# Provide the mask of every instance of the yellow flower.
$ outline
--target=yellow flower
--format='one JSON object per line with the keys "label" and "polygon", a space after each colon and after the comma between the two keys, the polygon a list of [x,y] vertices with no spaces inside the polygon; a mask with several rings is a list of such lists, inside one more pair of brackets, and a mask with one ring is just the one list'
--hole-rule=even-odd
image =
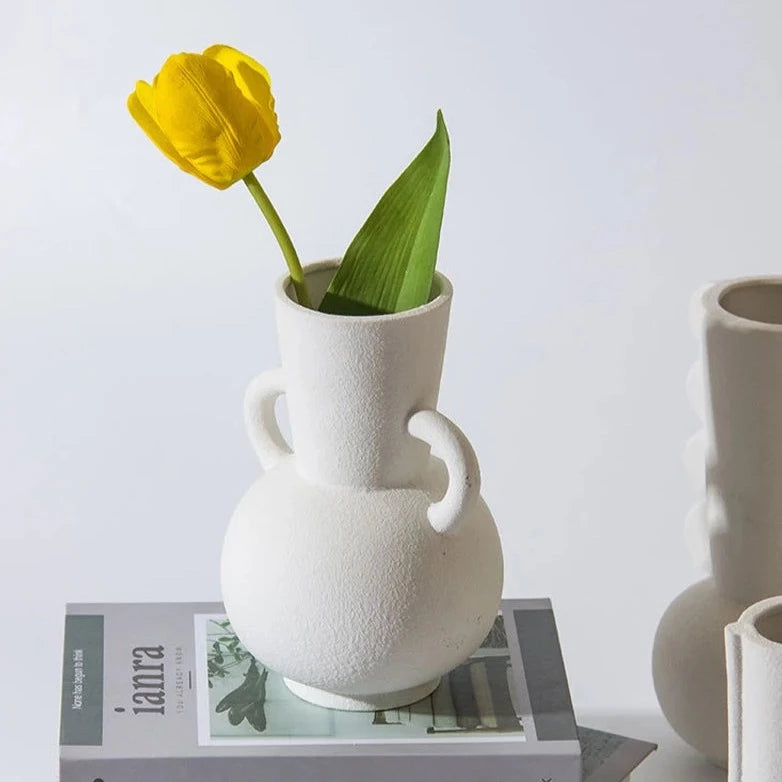
{"label": "yellow flower", "polygon": [[138,82],[127,103],[131,115],[160,150],[183,170],[219,189],[224,189],[246,176],[271,156],[280,137],[268,73],[264,67],[244,53],[225,45],[213,45],[200,54],[182,53],[170,56],[151,85],[143,81]]}

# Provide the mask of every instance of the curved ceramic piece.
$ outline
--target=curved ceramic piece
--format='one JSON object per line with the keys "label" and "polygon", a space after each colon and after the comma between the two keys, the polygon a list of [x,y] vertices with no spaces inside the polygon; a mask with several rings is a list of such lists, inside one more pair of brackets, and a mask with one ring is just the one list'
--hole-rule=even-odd
{"label": "curved ceramic piece", "polygon": [[727,663],[729,731],[729,782],[765,782],[782,779],[782,743],[780,739],[780,727],[782,723],[782,607],[782,597],[774,597],[756,603],[743,612],[739,620],[725,628],[725,639]]}
{"label": "curved ceramic piece", "polygon": [[442,499],[428,506],[427,516],[434,529],[442,534],[455,534],[480,498],[480,471],[477,458],[472,447],[462,431],[446,417],[434,410],[424,410],[415,412],[408,421],[407,428],[411,435],[429,444],[432,455],[443,460],[448,473],[448,486]]}
{"label": "curved ceramic piece", "polygon": [[499,537],[488,507],[480,499],[462,521],[457,534],[439,534],[427,520],[431,497],[442,495],[448,478],[434,461],[418,487],[356,491],[346,487],[323,487],[300,477],[293,457],[287,458],[256,481],[237,507],[224,539],[221,566],[222,593],[227,613],[243,644],[264,664],[298,684],[321,691],[317,703],[343,709],[346,702],[409,704],[407,691],[433,681],[466,659],[482,642],[494,621],[502,590],[502,558]]}
{"label": "curved ceramic piece", "polygon": [[[485,638],[496,616],[502,591],[503,567],[499,537],[491,514],[480,496],[480,474],[475,454],[463,432],[436,410],[451,296],[450,282],[438,273],[429,304],[402,313],[380,316],[335,316],[298,306],[288,278],[279,281],[275,300],[282,367],[259,375],[247,391],[245,413],[250,438],[265,471],[238,504],[226,533],[221,560],[222,594],[231,623],[247,649],[266,665],[283,675],[296,695],[321,705],[344,709],[384,709],[404,705],[432,690],[440,676],[470,656]],[[305,269],[312,299],[319,302],[336,268],[336,262],[324,262]],[[284,392],[292,431],[292,454],[282,437],[274,415],[274,400]]]}
{"label": "curved ceramic piece", "polygon": [[709,535],[706,511],[707,504],[705,500],[699,500],[690,510],[685,519],[684,530],[685,545],[694,564],[704,572],[708,572],[710,566]]}
{"label": "curved ceramic piece", "polygon": [[703,337],[703,324],[705,316],[705,307],[704,300],[709,291],[718,283],[710,282],[702,285],[695,290],[690,299],[689,305],[688,316],[689,325],[691,333],[698,342],[701,342]]}
{"label": "curved ceramic piece", "polygon": [[682,455],[682,462],[687,474],[688,478],[694,489],[698,490],[699,494],[704,495],[705,489],[706,433],[704,429],[701,429],[692,436],[686,443]]}
{"label": "curved ceramic piece", "polygon": [[706,421],[706,404],[705,395],[704,366],[703,361],[699,359],[692,364],[688,372],[686,383],[686,394],[691,407],[698,417],[701,422]]}
{"label": "curved ceramic piece", "polygon": [[660,620],[654,641],[652,660],[654,686],[662,710],[667,720],[680,737],[715,764],[723,768],[727,767],[727,691],[725,675],[724,627],[738,618],[745,606],[720,595],[713,580],[707,579],[688,588],[673,601]]}
{"label": "curved ceramic piece", "polygon": [[782,301],[782,277],[741,278],[712,286],[705,295],[705,352],[708,368],[708,395],[710,402],[707,420],[709,459],[707,489],[724,508],[724,522],[718,529],[710,524],[713,573],[719,589],[724,595],[745,605],[782,593],[782,486]]}
{"label": "curved ceramic piece", "polygon": [[440,683],[441,677],[400,692],[373,694],[368,696],[354,695],[356,696],[339,695],[295,682],[288,679],[283,680],[287,687],[301,699],[322,707],[350,711],[383,711],[397,708],[401,705],[415,703],[431,695]]}
{"label": "curved ceramic piece", "polygon": [[[700,497],[685,518],[684,529],[685,545],[695,566],[706,573],[710,571],[708,528],[704,495],[706,486],[706,431],[704,426],[688,439],[683,450],[682,459],[689,481]],[[702,360],[698,359],[689,368],[686,380],[686,395],[691,407],[702,423],[706,421],[706,406],[704,372],[705,368]],[[709,284],[699,288],[691,298],[690,307],[690,327],[700,343],[705,315],[704,297],[713,285]]]}
{"label": "curved ceramic piece", "polygon": [[[702,324],[705,365],[704,379],[705,421],[705,505],[699,501],[688,517],[685,534],[698,556],[707,550],[713,577],[690,588],[674,600],[658,626],[653,656],[655,686],[664,714],[682,738],[715,762],[724,766],[728,756],[724,626],[735,621],[749,604],[782,593],[782,480],[782,277],[741,278],[702,287],[691,300],[690,325]],[[700,446],[697,436],[688,443],[685,460],[690,471],[700,468]],[[694,371],[688,378],[688,395],[693,402],[698,395]],[[782,768],[758,780],[782,779]]]}
{"label": "curved ceramic piece", "polygon": [[[353,316],[326,314],[297,305],[288,276],[279,279],[275,291],[275,307],[281,363],[285,373],[286,397],[297,470],[306,480],[325,485],[384,488],[410,485],[426,468],[430,447],[407,432],[406,423],[413,412],[424,409],[436,410],[453,288],[444,276],[436,274],[433,300],[421,307],[389,315]],[[337,262],[321,262],[305,268],[311,299],[319,302],[336,269]]]}
{"label": "curved ceramic piece", "polygon": [[290,455],[291,451],[278,426],[275,413],[275,403],[277,398],[285,392],[284,371],[280,367],[266,371],[257,377],[249,384],[245,396],[244,406],[246,430],[263,469],[272,470],[284,456]]}

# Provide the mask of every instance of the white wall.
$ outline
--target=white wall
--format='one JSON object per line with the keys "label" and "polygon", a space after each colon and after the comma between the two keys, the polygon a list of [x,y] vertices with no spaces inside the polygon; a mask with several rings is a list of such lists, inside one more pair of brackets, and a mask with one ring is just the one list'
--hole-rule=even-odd
{"label": "white wall", "polygon": [[[682,544],[682,520],[694,497],[680,464],[681,446],[697,425],[684,396],[684,378],[697,350],[686,325],[689,293],[704,280],[779,270],[782,140],[780,8],[773,0],[470,2],[136,2],[5,3],[0,56],[0,580],[4,602],[0,736],[10,780],[52,777],[54,766],[63,601],[218,599],[217,556],[228,514],[258,469],[242,429],[240,396],[251,375],[277,362],[268,288],[284,266],[269,232],[241,185],[221,193],[183,174],[157,152],[130,119],[123,104],[136,79],[150,79],[168,53],[226,41],[257,56],[272,71],[283,141],[260,173],[306,260],[341,254],[375,201],[433,130],[435,108],[443,107],[453,142],[453,166],[439,264],[456,288],[441,407],[468,432],[483,463],[485,492],[501,528],[507,558],[506,595],[553,597],[576,702],[582,710],[653,708],[649,651],[657,619],[673,595],[698,576]],[[24,740],[41,748],[30,761]]]}

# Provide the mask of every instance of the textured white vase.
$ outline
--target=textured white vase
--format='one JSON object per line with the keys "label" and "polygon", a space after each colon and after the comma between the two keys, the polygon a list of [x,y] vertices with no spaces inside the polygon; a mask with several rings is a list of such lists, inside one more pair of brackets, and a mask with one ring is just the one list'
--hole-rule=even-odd
{"label": "textured white vase", "polygon": [[775,597],[757,603],[744,611],[738,621],[725,628],[725,641],[727,664],[729,735],[729,782],[770,782],[782,779],[782,597]]}
{"label": "textured white vase", "polygon": [[705,382],[705,499],[702,505],[702,531],[712,576],[688,589],[673,602],[660,621],[653,649],[653,670],[656,692],[666,718],[681,737],[719,766],[727,767],[728,745],[724,629],[751,604],[782,592],[782,277],[742,278],[710,285],[700,296],[703,319]]}
{"label": "textured white vase", "polygon": [[[241,500],[226,531],[221,564],[222,594],[231,623],[246,647],[266,665],[282,674],[291,690],[308,701],[333,708],[361,710],[388,709],[418,700],[432,692],[442,675],[467,658],[483,641],[496,615],[502,591],[503,564],[499,538],[491,514],[480,496],[479,464],[463,432],[436,410],[452,290],[447,278],[437,274],[430,303],[416,309],[392,315],[361,317],[328,315],[298,306],[287,276],[277,282],[275,300],[281,367],[260,374],[247,390],[245,409],[248,432],[265,472]],[[312,299],[319,302],[336,268],[336,262],[323,262],[305,268]],[[292,453],[277,427],[273,405],[280,394],[286,395],[292,439]]]}

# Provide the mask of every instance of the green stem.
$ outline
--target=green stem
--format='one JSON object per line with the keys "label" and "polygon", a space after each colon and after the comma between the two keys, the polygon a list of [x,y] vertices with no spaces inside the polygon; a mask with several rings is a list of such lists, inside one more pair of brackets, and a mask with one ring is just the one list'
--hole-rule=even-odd
{"label": "green stem", "polygon": [[301,265],[293,243],[275,208],[255,176],[254,172],[250,172],[243,180],[259,207],[279,244],[289,269],[291,279],[295,289],[298,301],[303,306],[312,308],[312,304],[310,299]]}

